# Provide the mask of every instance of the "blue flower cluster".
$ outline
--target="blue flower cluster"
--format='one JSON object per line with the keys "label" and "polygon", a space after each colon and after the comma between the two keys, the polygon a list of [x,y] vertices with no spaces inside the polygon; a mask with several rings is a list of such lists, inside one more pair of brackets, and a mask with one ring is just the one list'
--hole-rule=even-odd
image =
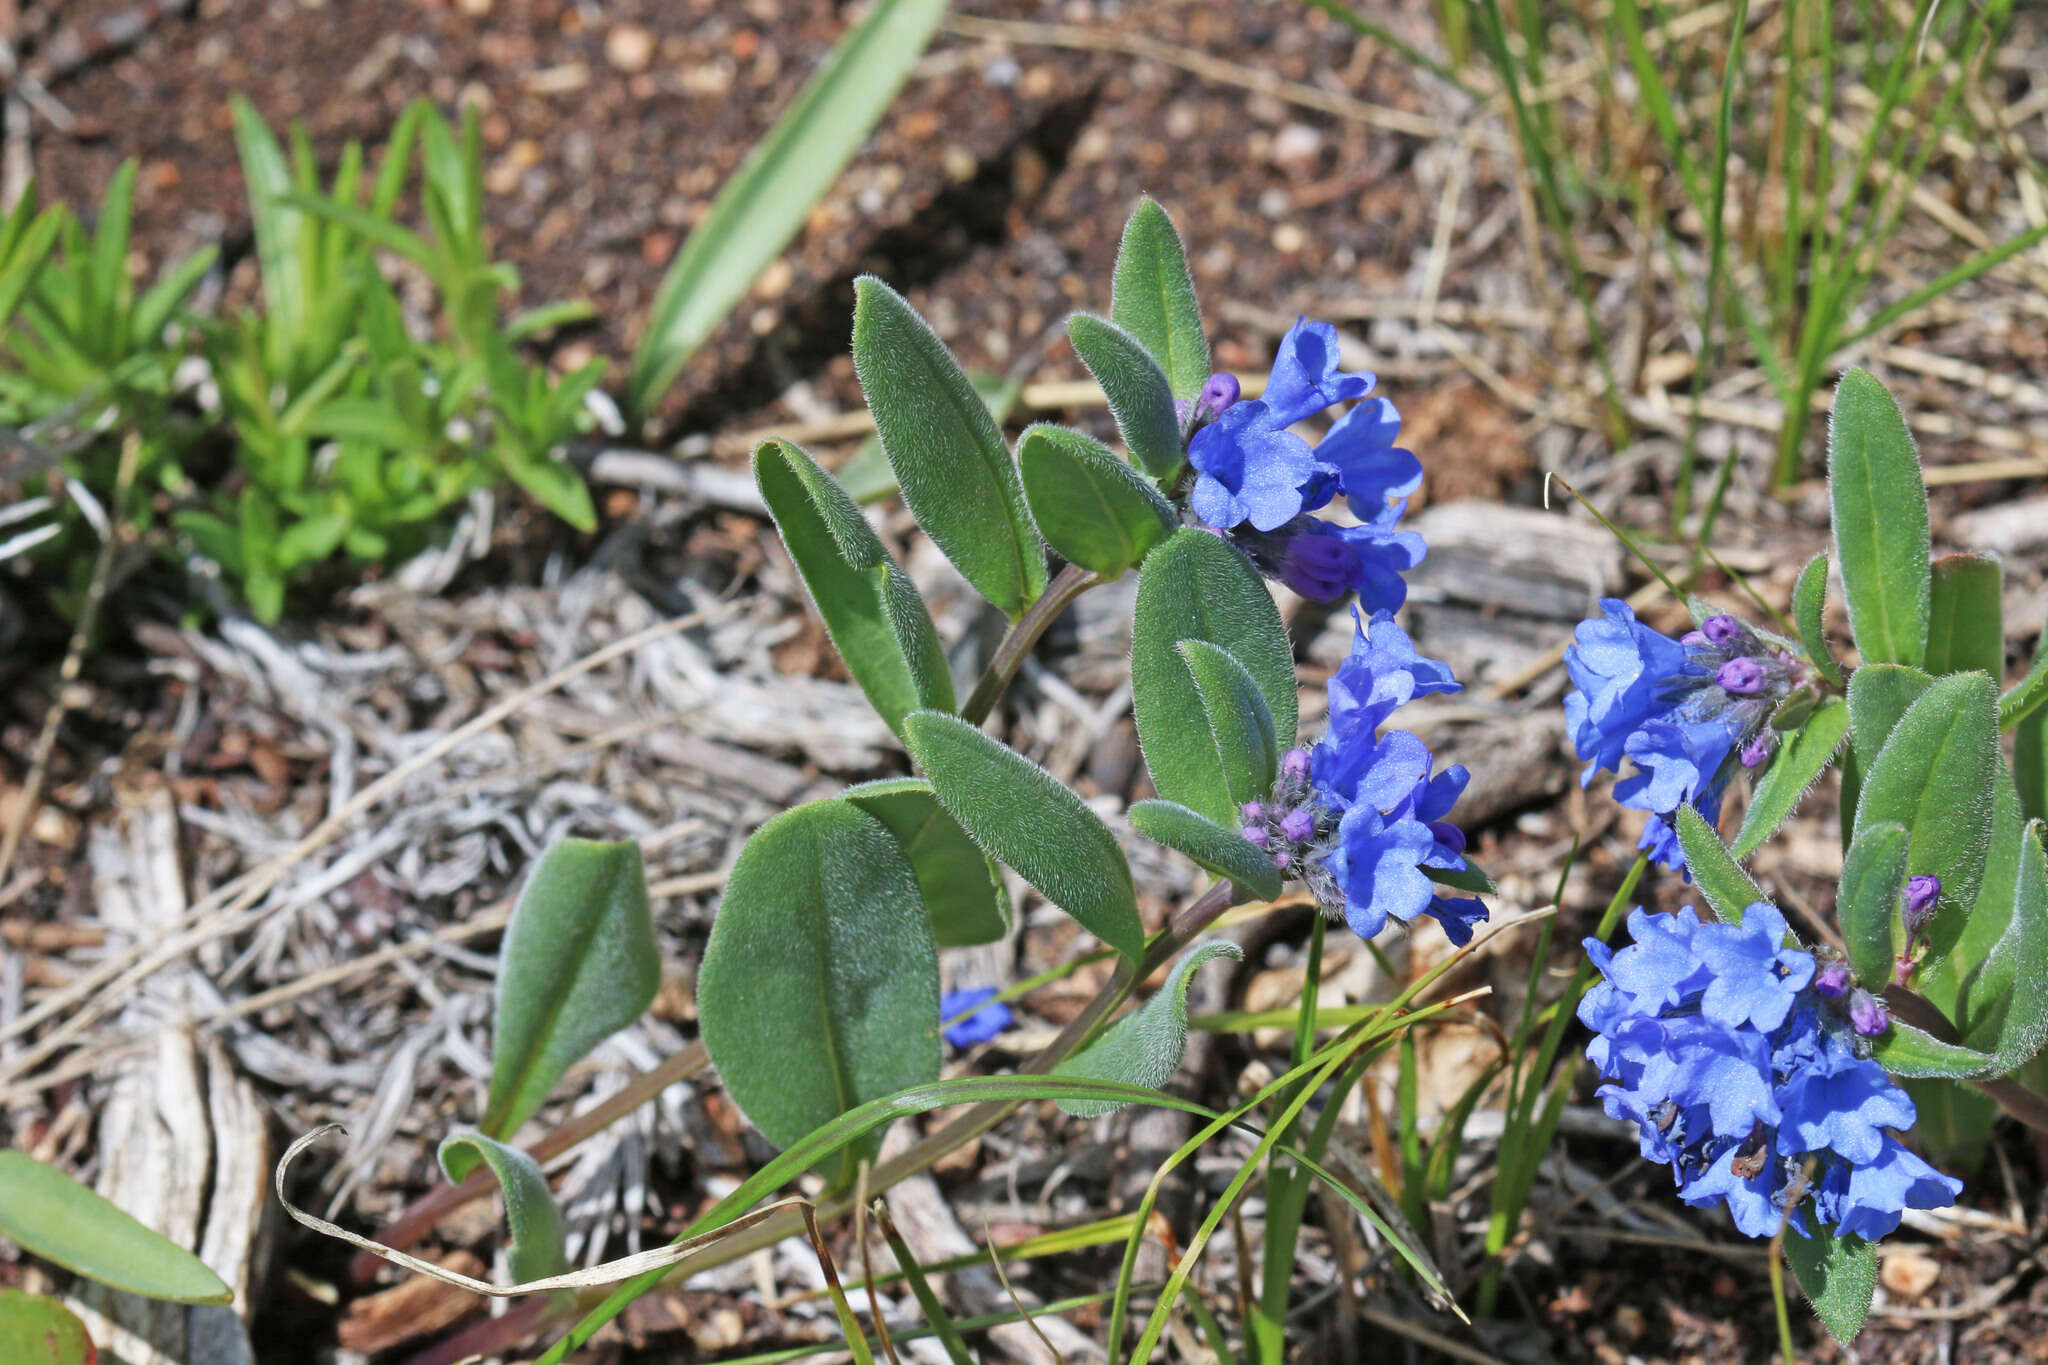
{"label": "blue flower cluster", "polygon": [[1711,826],[1717,821],[1725,788],[1737,770],[1762,766],[1771,756],[1776,736],[1770,725],[1772,713],[1794,693],[1817,685],[1812,667],[1791,648],[1729,615],[1712,615],[1678,641],[1641,624],[1625,601],[1602,599],[1603,616],[1582,622],[1564,658],[1575,689],[1565,699],[1567,722],[1584,769],[1582,785],[1602,769],[1619,773],[1625,757],[1635,770],[1617,782],[1613,794],[1622,805],[1651,813],[1639,845],[1666,868],[1683,869],[1684,861],[1671,821],[1680,807],[1691,804]]}
{"label": "blue flower cluster", "polygon": [[940,1004],[941,1021],[952,1021],[943,1027],[943,1038],[955,1049],[964,1050],[993,1039],[1011,1027],[1015,1020],[1008,1004],[993,999],[999,992],[993,987],[976,987],[943,993]]}
{"label": "blue flower cluster", "polygon": [[1669,1165],[1685,1203],[1702,1207],[1725,1202],[1743,1234],[1770,1238],[1784,1225],[1807,1237],[1807,1212],[1840,1235],[1879,1239],[1897,1228],[1903,1210],[1947,1207],[1963,1188],[1902,1145],[1895,1134],[1917,1119],[1913,1102],[1866,1053],[1861,1039],[1884,1028],[1882,1015],[1857,1017],[1859,991],[1845,991],[1846,974],[1788,943],[1786,923],[1775,907],[1757,902],[1738,923],[1700,923],[1690,906],[1671,916],[1635,910],[1628,921],[1633,943],[1613,952],[1595,938],[1584,945],[1604,978],[1580,1001],[1579,1018],[1598,1034],[1586,1052],[1608,1080],[1598,1091],[1608,1115],[1636,1122],[1643,1157]]}
{"label": "blue flower cluster", "polygon": [[1326,912],[1340,916],[1364,939],[1379,934],[1390,916],[1406,923],[1425,913],[1438,920],[1453,943],[1464,945],[1488,912],[1477,898],[1442,896],[1428,870],[1463,871],[1465,836],[1445,818],[1470,779],[1462,764],[1435,771],[1434,757],[1422,739],[1407,731],[1383,728],[1395,710],[1417,696],[1461,689],[1446,664],[1420,656],[1409,637],[1383,609],[1367,624],[1359,618],[1352,652],[1329,681],[1329,727],[1313,749],[1290,751],[1272,801],[1248,803],[1243,812],[1245,838],[1268,850],[1278,867],[1302,878]]}
{"label": "blue flower cluster", "polygon": [[[1398,609],[1406,599],[1404,573],[1420,564],[1425,552],[1421,536],[1397,527],[1409,498],[1421,484],[1421,465],[1413,454],[1396,446],[1400,414],[1386,397],[1366,397],[1376,382],[1370,373],[1341,371],[1336,336],[1331,324],[1301,320],[1283,338],[1261,398],[1240,401],[1235,380],[1217,375],[1196,403],[1188,456],[1196,476],[1187,504],[1196,517],[1237,545],[1266,576],[1278,579],[1303,596],[1325,602],[1355,592],[1369,612]],[[1313,447],[1288,428],[1337,404],[1357,400]],[[1359,524],[1344,526],[1315,515],[1341,495]]]}

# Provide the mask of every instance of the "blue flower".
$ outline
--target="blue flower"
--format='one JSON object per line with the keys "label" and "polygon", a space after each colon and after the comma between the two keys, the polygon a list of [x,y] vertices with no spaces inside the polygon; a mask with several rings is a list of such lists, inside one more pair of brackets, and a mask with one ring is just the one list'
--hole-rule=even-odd
{"label": "blue flower", "polygon": [[1841,1234],[1878,1238],[1896,1227],[1902,1210],[1951,1204],[1962,1186],[1903,1149],[1894,1131],[1910,1127],[1917,1117],[1910,1098],[1867,1056],[1848,1015],[1848,992],[1821,989],[1840,974],[1834,961],[1821,974],[1812,955],[1788,944],[1784,919],[1774,907],[1757,902],[1735,923],[1701,923],[1689,907],[1670,917],[1634,910],[1628,921],[1632,942],[1616,950],[1587,939],[1586,951],[1602,978],[1580,1001],[1578,1015],[1596,1034],[1586,1053],[1606,1078],[1598,1093],[1608,1114],[1637,1123],[1642,1155],[1670,1167],[1683,1201],[1696,1206],[1725,1205],[1742,1233],[1767,1238],[1786,1225],[1804,1237],[1808,1211]]}
{"label": "blue flower", "polygon": [[1190,509],[1208,525],[1225,531],[1247,522],[1259,531],[1274,531],[1302,513],[1305,487],[1315,472],[1315,457],[1306,441],[1286,430],[1287,425],[1262,400],[1238,401],[1197,432],[1189,445],[1189,459],[1199,474],[1190,495]]}
{"label": "blue flower", "polygon": [[1011,1027],[1015,1019],[1008,1005],[993,999],[999,992],[992,986],[944,992],[940,1004],[940,1020],[957,1020],[943,1027],[943,1037],[954,1048],[963,1050],[991,1040]]}
{"label": "blue flower", "polygon": [[1396,529],[1405,503],[1389,506],[1377,520],[1357,525],[1341,525],[1306,516],[1280,541],[1276,576],[1297,594],[1315,601],[1334,601],[1350,592],[1368,612],[1393,612],[1406,602],[1407,583],[1403,575],[1419,566],[1427,549],[1419,533]]}
{"label": "blue flower", "polygon": [[1575,690],[1565,697],[1566,720],[1579,756],[1588,763],[1582,774],[1582,786],[1599,770],[1619,771],[1629,737],[1650,720],[1670,711],[1669,686],[1689,670],[1686,647],[1640,623],[1626,601],[1602,598],[1603,617],[1583,621],[1574,632],[1574,644],[1566,649],[1564,659]]}

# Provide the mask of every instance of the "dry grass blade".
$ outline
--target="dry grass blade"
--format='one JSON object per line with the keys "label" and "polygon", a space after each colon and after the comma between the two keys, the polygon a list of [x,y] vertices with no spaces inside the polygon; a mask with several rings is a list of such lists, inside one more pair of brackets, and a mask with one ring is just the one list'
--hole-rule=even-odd
{"label": "dry grass blade", "polygon": [[1053,1344],[1015,1290],[1004,1269],[1001,1257],[996,1254],[993,1238],[987,1220],[984,1215],[984,1240],[990,1254],[989,1259],[1000,1284],[1024,1323],[1044,1347],[1051,1359],[1060,1365],[1064,1365],[1065,1357]]}

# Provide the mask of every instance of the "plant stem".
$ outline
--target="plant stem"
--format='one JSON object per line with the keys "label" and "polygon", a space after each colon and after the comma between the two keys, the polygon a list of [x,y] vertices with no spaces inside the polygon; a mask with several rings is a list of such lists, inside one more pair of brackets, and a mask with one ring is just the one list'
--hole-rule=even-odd
{"label": "plant stem", "polygon": [[1087,570],[1070,563],[1063,567],[1042,595],[1016,621],[1000,643],[959,714],[963,720],[978,726],[985,720],[1040,637],[1065,608],[1084,591],[1101,581]]}

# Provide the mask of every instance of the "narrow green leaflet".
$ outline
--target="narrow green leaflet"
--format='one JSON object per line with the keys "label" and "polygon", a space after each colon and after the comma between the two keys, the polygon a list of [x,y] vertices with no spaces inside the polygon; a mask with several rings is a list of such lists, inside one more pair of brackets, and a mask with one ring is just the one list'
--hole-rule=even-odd
{"label": "narrow green leaflet", "polygon": [[1894,1018],[1888,1030],[1874,1044],[1872,1056],[1890,1072],[1898,1077],[1964,1079],[1994,1076],[2010,1069],[1990,1054],[1937,1038],[1923,1030]]}
{"label": "narrow green leaflet", "polygon": [[93,1365],[97,1358],[96,1349],[82,1322],[59,1301],[13,1288],[0,1288],[0,1359],[11,1365]]}
{"label": "narrow green leaflet", "polygon": [[848,789],[842,797],[881,821],[894,835],[912,865],[937,944],[942,947],[970,946],[999,940],[1009,929],[1012,910],[998,869],[938,801],[929,784],[916,778],[874,780]]}
{"label": "narrow green leaflet", "polygon": [[1445,869],[1425,866],[1421,869],[1433,882],[1472,894],[1498,895],[1498,888],[1492,877],[1467,856],[1465,868],[1460,870]]}
{"label": "narrow green leaflet", "polygon": [[158,1234],[66,1174],[17,1150],[0,1151],[0,1234],[48,1262],[113,1288],[155,1299],[192,1304],[226,1304],[234,1295],[215,1273],[190,1252]]}
{"label": "narrow green leaflet", "polygon": [[1692,806],[1688,805],[1678,809],[1674,821],[1687,866],[1697,886],[1720,920],[1739,923],[1747,906],[1767,899],[1722,843],[1718,835]]}
{"label": "narrow green leaflet", "polygon": [[2043,823],[2035,820],[2023,833],[2011,915],[2003,935],[1965,981],[1965,999],[1979,1017],[1959,1020],[1970,1043],[1983,1045],[2010,1070],[2037,1056],[2048,1041],[2048,850],[2044,850]]}
{"label": "narrow green leaflet", "polygon": [[[1220,955],[1241,959],[1244,952],[1234,943],[1221,939],[1206,941],[1190,949],[1174,966],[1160,990],[1145,1004],[1112,1024],[1094,1044],[1054,1068],[1052,1075],[1063,1079],[1104,1081],[1150,1089],[1162,1087],[1179,1067],[1187,1036],[1187,996],[1195,969]],[[1124,1102],[1076,1098],[1060,1100],[1061,1109],[1080,1117],[1098,1117],[1122,1107]]]}
{"label": "narrow green leaflet", "polygon": [[1925,670],[1934,675],[1980,670],[2001,683],[2004,676],[2004,642],[2002,626],[2002,570],[1995,557],[1979,554],[1955,554],[1936,560],[1932,565],[1929,628]]}
{"label": "narrow green leaflet", "polygon": [[1047,424],[1028,427],[1019,442],[1018,461],[1030,509],[1047,543],[1064,558],[1105,578],[1113,578],[1139,563],[1148,551],[1174,530],[1178,519],[1171,506],[1142,476],[1085,433]]}
{"label": "narrow green leaflet", "polygon": [[636,843],[565,839],[548,848],[529,876],[505,931],[495,989],[493,1071],[486,1114],[478,1126],[486,1135],[507,1139],[541,1104],[566,1070],[605,1038],[636,1021],[651,1004],[659,986],[660,958],[653,934],[642,859]]}
{"label": "narrow green leaflet", "polygon": [[1908,708],[1865,771],[1855,823],[1857,833],[1876,823],[1895,821],[1905,826],[1911,839],[1908,874],[1939,876],[1942,888],[1940,905],[1929,928],[1927,964],[1938,962],[1955,940],[1964,908],[1974,903],[1988,854],[1994,812],[1993,787],[2000,761],[1996,738],[1996,685],[1983,674],[1969,673],[1940,678]]}
{"label": "narrow green leaflet", "polygon": [[923,53],[946,9],[946,0],[879,0],[841,39],[774,126],[728,180],[667,271],[633,362],[627,397],[630,408],[643,413],[659,401],[694,351],[745,295],[757,277],[783,249],[874,127]]}
{"label": "narrow green leaflet", "polygon": [[1107,319],[1079,313],[1069,320],[1068,331],[1072,344],[1102,388],[1121,435],[1135,463],[1156,479],[1170,478],[1182,464],[1180,425],[1167,375],[1139,341]]}
{"label": "narrow green leaflet", "polygon": [[1024,498],[1021,480],[997,425],[971,381],[935,333],[901,296],[878,279],[864,276],[856,282],[856,308],[852,350],[856,371],[905,502],[924,530],[984,598],[1012,617],[1020,614],[1047,586],[1044,553]]}
{"label": "narrow green leaflet", "polygon": [[938,799],[985,852],[1014,869],[1047,899],[1124,956],[1136,962],[1144,953],[1144,930],[1138,915],[1129,867],[1111,832],[1080,798],[1036,764],[954,716],[919,711],[905,721],[905,740],[914,758],[926,770]]}
{"label": "narrow green leaflet", "polygon": [[1114,269],[1111,320],[1141,343],[1168,376],[1174,396],[1184,400],[1196,398],[1210,374],[1210,357],[1197,297],[1182,242],[1166,210],[1148,197],[1140,201],[1125,227]]}
{"label": "narrow green leaflet", "polygon": [[1128,814],[1133,826],[1152,840],[1181,852],[1209,872],[1232,883],[1240,898],[1271,900],[1280,896],[1282,880],[1270,856],[1247,841],[1236,829],[1227,828],[1177,803],[1157,799],[1134,802]]}
{"label": "narrow green leaflet", "polygon": [[1835,543],[1855,642],[1865,661],[1920,665],[1925,657],[1929,630],[1931,541],[1926,496],[1916,448],[1896,402],[1873,376],[1854,367],[1844,375],[1836,391],[1829,434],[1830,485]]}
{"label": "narrow green leaflet", "polygon": [[956,703],[950,670],[926,606],[913,583],[892,558],[854,502],[827,472],[795,445],[778,439],[764,442],[754,453],[756,482],[825,625],[850,672],[884,721],[899,732],[903,715],[915,709],[951,710]]}
{"label": "narrow green leaflet", "polygon": [[1891,979],[1901,898],[1907,875],[1908,834],[1904,826],[1895,822],[1869,824],[1859,831],[1845,856],[1839,887],[1837,911],[1852,969],[1865,982],[1882,983]]}
{"label": "narrow green leaflet", "polygon": [[1864,664],[1850,675],[1848,691],[1851,742],[1841,759],[1842,786],[1839,816],[1844,849],[1852,841],[1864,772],[1908,706],[1932,685],[1932,677],[1918,669],[1894,664]]}
{"label": "narrow green leaflet", "polygon": [[1830,1335],[1845,1345],[1855,1337],[1869,1311],[1876,1287],[1878,1258],[1876,1244],[1854,1237],[1838,1238],[1811,1216],[1807,1220],[1812,1235],[1803,1237],[1789,1228],[1781,1241],[1785,1257],[1795,1274],[1799,1286]]}
{"label": "narrow green leaflet", "polygon": [[1180,640],[1177,648],[1194,680],[1214,740],[1226,790],[1234,807],[1270,798],[1278,776],[1279,752],[1271,714],[1253,676],[1230,652],[1205,639]]}
{"label": "narrow green leaflet", "polygon": [[481,1164],[487,1166],[497,1181],[504,1201],[510,1236],[507,1267],[514,1283],[549,1278],[567,1271],[564,1221],[538,1163],[523,1151],[474,1132],[457,1131],[443,1138],[436,1155],[449,1181],[460,1184]]}
{"label": "narrow green leaflet", "polygon": [[1808,656],[1829,682],[1839,687],[1844,681],[1839,665],[1833,657],[1825,636],[1824,617],[1829,560],[1824,551],[1810,559],[1797,581],[1792,601],[1793,616]]}
{"label": "narrow green leaflet", "polygon": [[1787,736],[1756,786],[1748,811],[1733,843],[1731,852],[1736,859],[1747,858],[1786,821],[1840,748],[1850,724],[1849,708],[1842,700],[1830,698],[1801,727]]}
{"label": "narrow green leaflet", "polygon": [[1232,655],[1253,677],[1271,713],[1276,748],[1284,752],[1295,740],[1297,694],[1291,643],[1267,587],[1238,554],[1214,535],[1185,527],[1152,552],[1141,567],[1133,628],[1132,679],[1134,713],[1142,749],[1157,792],[1228,827],[1236,813],[1197,685],[1177,646],[1186,638],[1205,640]]}
{"label": "narrow green leaflet", "polygon": [[[730,1095],[760,1132],[779,1147],[790,1147],[824,1124],[870,1100],[937,1079],[940,1066],[938,956],[912,867],[888,827],[850,802],[831,800],[800,806],[769,821],[749,841],[735,864],[705,951],[698,985],[703,1041]],[[878,1147],[878,1137],[837,1152],[829,1176],[842,1185]]]}
{"label": "narrow green leaflet", "polygon": [[2026,824],[2016,789],[2002,763],[1993,788],[1993,813],[1984,870],[1973,904],[1946,907],[1924,935],[1939,954],[1915,973],[1912,985],[1952,1022],[1956,1037],[1970,1047],[1991,1052],[2008,1004],[2016,964],[2000,950],[2016,947],[2028,926],[2015,926],[2013,916],[2019,901]]}

